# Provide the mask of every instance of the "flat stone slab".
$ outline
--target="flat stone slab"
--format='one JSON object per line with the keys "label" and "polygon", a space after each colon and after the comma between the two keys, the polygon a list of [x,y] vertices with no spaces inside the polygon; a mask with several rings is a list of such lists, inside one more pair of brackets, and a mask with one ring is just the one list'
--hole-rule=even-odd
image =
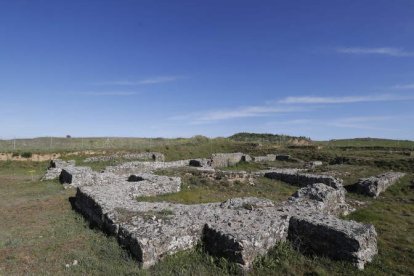
{"label": "flat stone slab", "polygon": [[297,249],[305,253],[314,254],[328,257],[335,260],[339,260],[348,261],[356,265],[360,269],[364,269],[365,262],[371,262],[373,258],[377,253],[377,234],[374,227],[370,225],[358,223],[354,221],[341,220],[333,216],[318,214],[310,215],[294,215],[290,218],[288,234],[288,238]]}
{"label": "flat stone slab", "polygon": [[397,182],[401,178],[406,175],[405,173],[397,172],[389,172],[367,178],[360,178],[356,184],[356,188],[357,192],[369,196],[374,197],[378,197],[380,193],[384,192],[387,188]]}

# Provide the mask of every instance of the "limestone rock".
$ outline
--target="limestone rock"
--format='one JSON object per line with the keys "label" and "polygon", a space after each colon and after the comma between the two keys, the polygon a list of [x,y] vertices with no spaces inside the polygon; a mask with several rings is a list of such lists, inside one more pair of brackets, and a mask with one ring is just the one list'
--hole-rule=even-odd
{"label": "limestone rock", "polygon": [[268,154],[265,156],[256,156],[253,158],[254,162],[260,162],[275,161],[276,159],[276,155],[274,154]]}
{"label": "limestone rock", "polygon": [[288,234],[288,238],[298,250],[306,253],[319,255],[328,257],[335,260],[339,260],[348,261],[354,264],[360,269],[364,268],[365,263],[370,262],[377,253],[377,234],[373,226],[359,223],[352,221],[342,220],[335,217],[319,214],[314,214],[306,216],[294,215],[290,218]]}
{"label": "limestone rock", "polygon": [[356,184],[356,189],[358,193],[364,194],[368,196],[374,197],[378,197],[380,193],[384,192],[388,187],[392,185],[405,175],[405,173],[397,172],[386,172],[388,173],[381,174],[377,176],[373,176],[368,178],[360,178]]}
{"label": "limestone rock", "polygon": [[216,168],[219,167],[224,167],[233,166],[243,161],[245,162],[249,162],[253,159],[248,155],[239,152],[237,153],[220,153],[212,154],[211,160],[211,165]]}
{"label": "limestone rock", "polygon": [[270,171],[265,173],[264,176],[268,178],[282,181],[290,184],[295,185],[302,187],[306,186],[310,184],[318,183],[322,183],[332,187],[336,189],[343,189],[342,180],[326,175],[320,175],[305,173],[301,173],[296,170],[283,169],[281,170],[276,170]]}

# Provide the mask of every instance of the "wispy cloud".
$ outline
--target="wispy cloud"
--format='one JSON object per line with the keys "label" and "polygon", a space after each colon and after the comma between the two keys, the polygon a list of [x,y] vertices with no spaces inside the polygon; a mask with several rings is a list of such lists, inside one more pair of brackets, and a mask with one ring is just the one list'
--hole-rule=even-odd
{"label": "wispy cloud", "polygon": [[369,102],[392,101],[414,100],[414,96],[385,95],[368,95],[366,96],[355,96],[333,97],[327,97],[309,96],[291,97],[287,97],[278,101],[278,103],[283,104],[345,104],[350,103]]}
{"label": "wispy cloud", "polygon": [[183,76],[156,76],[158,77],[146,78],[148,79],[134,80],[123,80],[107,81],[92,83],[95,85],[100,85],[104,86],[104,85],[125,86],[131,86],[144,85],[157,84],[162,83],[171,82],[184,78]]}
{"label": "wispy cloud", "polygon": [[139,94],[138,92],[130,91],[100,91],[96,92],[87,92],[83,93],[84,95],[91,96],[121,96],[119,97],[127,96],[131,96]]}
{"label": "wispy cloud", "polygon": [[385,47],[374,48],[354,47],[343,47],[335,49],[337,52],[347,54],[369,55],[371,54],[378,55],[383,55],[397,57],[414,57],[414,52],[410,51],[407,51],[401,48]]}
{"label": "wispy cloud", "polygon": [[414,89],[414,83],[410,83],[412,84],[402,84],[393,86],[392,88],[396,89],[400,89],[405,90]]}
{"label": "wispy cloud", "polygon": [[201,124],[232,119],[270,116],[275,114],[284,113],[304,111],[304,108],[294,107],[283,107],[264,105],[262,106],[251,106],[241,107],[230,109],[215,110],[211,111],[195,113],[187,114],[170,117],[171,120],[184,120],[188,121],[192,124]]}
{"label": "wispy cloud", "polygon": [[312,119],[308,118],[304,119],[297,119],[282,121],[268,123],[267,126],[269,127],[282,126],[280,125],[290,126],[294,125],[295,129],[300,129],[320,127],[325,128],[329,127],[329,128],[333,127],[341,129],[355,129],[368,130],[391,131],[396,131],[397,129],[382,126],[386,122],[391,122],[397,120],[411,120],[413,116],[396,115],[394,116],[366,116],[344,117],[335,118],[327,117],[323,119]]}

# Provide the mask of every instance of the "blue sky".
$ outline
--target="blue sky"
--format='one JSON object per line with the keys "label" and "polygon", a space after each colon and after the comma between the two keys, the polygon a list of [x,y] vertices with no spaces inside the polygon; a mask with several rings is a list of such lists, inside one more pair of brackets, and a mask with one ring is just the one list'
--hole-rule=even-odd
{"label": "blue sky", "polygon": [[208,136],[226,136],[241,131],[275,133],[309,136],[314,139],[361,137],[374,137],[414,139],[414,1],[408,0],[332,0],[236,1],[196,0],[180,1],[98,0],[46,1],[0,0],[0,138],[47,136],[107,136],[184,137],[200,134]]}

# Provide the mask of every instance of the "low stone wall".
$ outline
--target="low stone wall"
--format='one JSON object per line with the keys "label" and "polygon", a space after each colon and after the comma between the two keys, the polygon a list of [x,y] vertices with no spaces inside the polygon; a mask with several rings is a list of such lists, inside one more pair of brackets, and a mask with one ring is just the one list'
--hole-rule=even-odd
{"label": "low stone wall", "polygon": [[297,170],[282,169],[280,170],[276,170],[267,172],[263,175],[268,178],[278,180],[294,185],[302,187],[312,184],[317,183],[322,183],[332,187],[336,189],[343,189],[342,180],[326,175],[320,175],[305,173],[298,172]]}
{"label": "low stone wall", "polygon": [[358,223],[354,221],[341,220],[333,216],[317,214],[311,216],[293,215],[290,219],[289,223],[288,238],[297,249],[305,253],[323,256],[336,260],[348,261],[354,264],[360,269],[364,269],[365,263],[370,262],[377,253],[377,235],[374,226]]}
{"label": "low stone wall", "polygon": [[158,169],[176,168],[189,166],[190,160],[177,160],[179,161],[163,162],[150,162],[140,161],[128,162],[120,165],[114,166],[110,166],[106,167],[105,172],[110,172],[118,174],[132,174],[146,172],[151,172]]}
{"label": "low stone wall", "polygon": [[224,171],[220,170],[204,169],[206,170],[201,169],[197,170],[197,174],[201,176],[202,177],[207,178],[211,180],[220,180],[224,179],[230,182],[241,181],[239,182],[244,182],[248,181],[250,184],[254,184],[253,178],[255,176],[245,171]]}
{"label": "low stone wall", "polygon": [[265,156],[257,156],[253,157],[253,161],[256,162],[268,162],[275,161],[276,159],[276,155],[274,154],[268,154]]}
{"label": "low stone wall", "polygon": [[85,159],[84,162],[92,162],[109,161],[118,159],[135,160],[140,160],[153,161],[164,162],[165,158],[164,154],[157,152],[143,152],[141,153],[130,153],[118,154],[99,156],[90,157]]}
{"label": "low stone wall", "polygon": [[384,192],[388,187],[392,185],[405,175],[405,173],[397,172],[389,172],[382,174],[378,175],[367,178],[360,178],[356,184],[356,191],[362,194],[373,197],[378,197],[380,193]]}

